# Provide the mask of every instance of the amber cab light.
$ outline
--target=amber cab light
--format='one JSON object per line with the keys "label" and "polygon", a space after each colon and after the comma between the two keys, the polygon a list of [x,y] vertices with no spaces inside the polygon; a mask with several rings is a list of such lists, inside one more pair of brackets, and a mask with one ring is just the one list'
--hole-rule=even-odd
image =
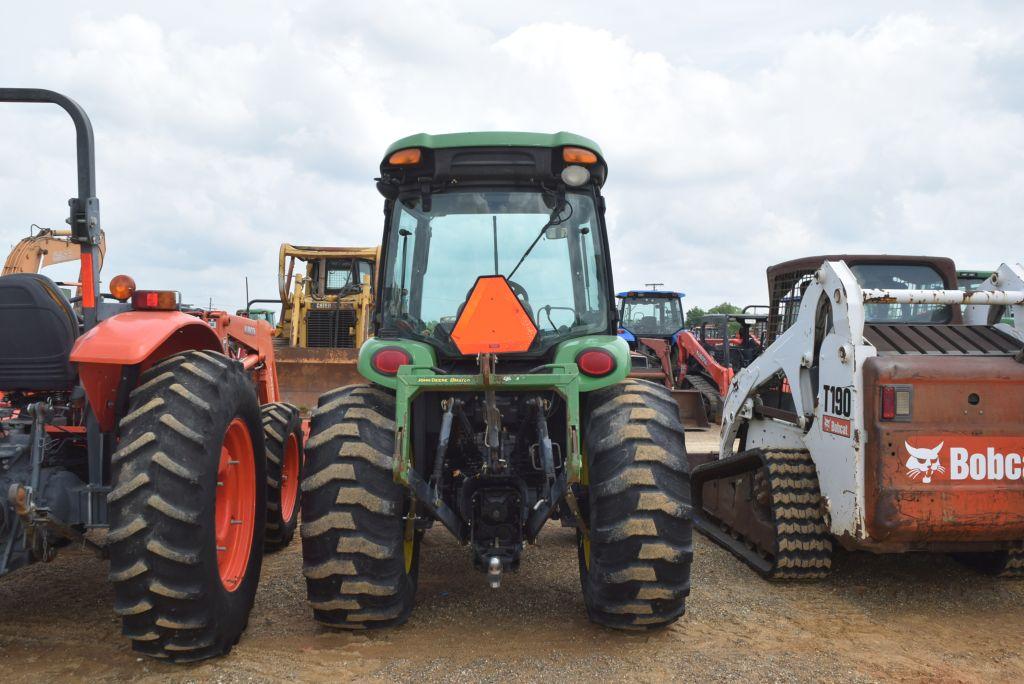
{"label": "amber cab light", "polygon": [[173,291],[141,290],[136,290],[132,296],[132,307],[137,310],[156,310],[163,311],[178,310],[177,294]]}
{"label": "amber cab light", "polygon": [[563,161],[568,164],[592,164],[597,162],[597,156],[593,151],[577,147],[565,147],[563,150]]}
{"label": "amber cab light", "polygon": [[371,365],[373,369],[382,374],[391,376],[396,375],[400,366],[405,365],[409,365],[413,362],[410,354],[404,350],[396,347],[390,347],[377,350],[371,359]]}
{"label": "amber cab light", "polygon": [[607,375],[614,371],[616,367],[616,362],[614,356],[604,349],[586,349],[578,354],[576,358],[576,363],[580,371],[587,376],[596,377],[602,377]]}
{"label": "amber cab light", "polygon": [[109,285],[110,293],[114,298],[122,302],[127,301],[136,290],[136,283],[130,276],[122,274],[116,276],[111,280]]}
{"label": "amber cab light", "polygon": [[418,148],[407,148],[394,152],[389,156],[388,163],[392,165],[411,165],[418,164],[421,159],[421,150]]}

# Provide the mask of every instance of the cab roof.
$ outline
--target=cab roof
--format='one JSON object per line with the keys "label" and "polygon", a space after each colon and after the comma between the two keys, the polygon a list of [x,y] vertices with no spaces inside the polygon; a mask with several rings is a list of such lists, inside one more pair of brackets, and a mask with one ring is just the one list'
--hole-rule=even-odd
{"label": "cab roof", "polygon": [[615,296],[619,298],[640,297],[647,297],[680,298],[685,297],[685,293],[677,291],[655,290],[632,290],[619,293]]}
{"label": "cab roof", "polygon": [[386,150],[385,157],[395,151],[406,148],[417,147],[432,149],[471,147],[539,147],[552,148],[566,146],[574,146],[586,148],[596,153],[603,158],[603,153],[599,145],[591,139],[569,132],[546,133],[503,131],[483,131],[440,134],[417,133],[400,139],[392,143]]}

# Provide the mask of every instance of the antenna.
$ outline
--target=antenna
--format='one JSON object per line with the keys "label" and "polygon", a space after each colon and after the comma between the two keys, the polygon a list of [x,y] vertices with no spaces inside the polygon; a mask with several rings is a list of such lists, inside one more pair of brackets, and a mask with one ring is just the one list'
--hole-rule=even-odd
{"label": "antenna", "polygon": [[646,283],[645,286],[652,290],[657,290],[659,286],[663,286],[665,284],[663,283],[657,282],[659,283]]}

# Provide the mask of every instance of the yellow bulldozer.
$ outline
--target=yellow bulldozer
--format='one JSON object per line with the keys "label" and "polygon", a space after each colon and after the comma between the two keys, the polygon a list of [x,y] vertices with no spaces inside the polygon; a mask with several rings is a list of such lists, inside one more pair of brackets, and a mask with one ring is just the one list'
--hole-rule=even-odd
{"label": "yellow bulldozer", "polygon": [[328,247],[298,246],[285,243],[280,246],[278,282],[282,312],[274,334],[278,375],[284,400],[305,410],[314,407],[319,396],[330,389],[359,381],[356,366],[358,350],[369,335],[380,247]]}

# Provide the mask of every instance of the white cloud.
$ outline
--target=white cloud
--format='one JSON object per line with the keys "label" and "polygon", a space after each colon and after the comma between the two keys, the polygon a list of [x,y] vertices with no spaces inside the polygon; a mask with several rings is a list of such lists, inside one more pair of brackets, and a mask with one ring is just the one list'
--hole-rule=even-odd
{"label": "white cloud", "polygon": [[[371,183],[385,145],[408,132],[486,129],[575,130],[602,143],[611,168],[607,190],[617,285],[622,288],[657,280],[686,291],[691,305],[764,300],[763,269],[771,263],[816,252],[869,251],[950,254],[966,267],[987,267],[1021,255],[1019,217],[1024,214],[1024,97],[1020,96],[1024,59],[1021,12],[1013,5],[907,4],[895,15],[888,4],[859,3],[855,8],[792,2],[784,13],[750,2],[719,9],[650,3],[614,11],[579,2],[506,7],[459,2],[366,4],[263,2],[224,6],[107,5],[85,14],[69,3],[66,25],[53,25],[57,9],[18,8],[0,31],[0,82],[62,89],[88,108],[97,131],[99,190],[110,245],[106,276],[126,270],[147,286],[180,288],[189,302],[239,306],[245,274],[255,295],[273,294],[278,243],[373,244],[379,239],[381,201]],[[26,233],[29,222],[59,224],[73,186],[70,125],[57,112],[2,107],[0,113],[4,142],[0,165],[0,248]]]}

